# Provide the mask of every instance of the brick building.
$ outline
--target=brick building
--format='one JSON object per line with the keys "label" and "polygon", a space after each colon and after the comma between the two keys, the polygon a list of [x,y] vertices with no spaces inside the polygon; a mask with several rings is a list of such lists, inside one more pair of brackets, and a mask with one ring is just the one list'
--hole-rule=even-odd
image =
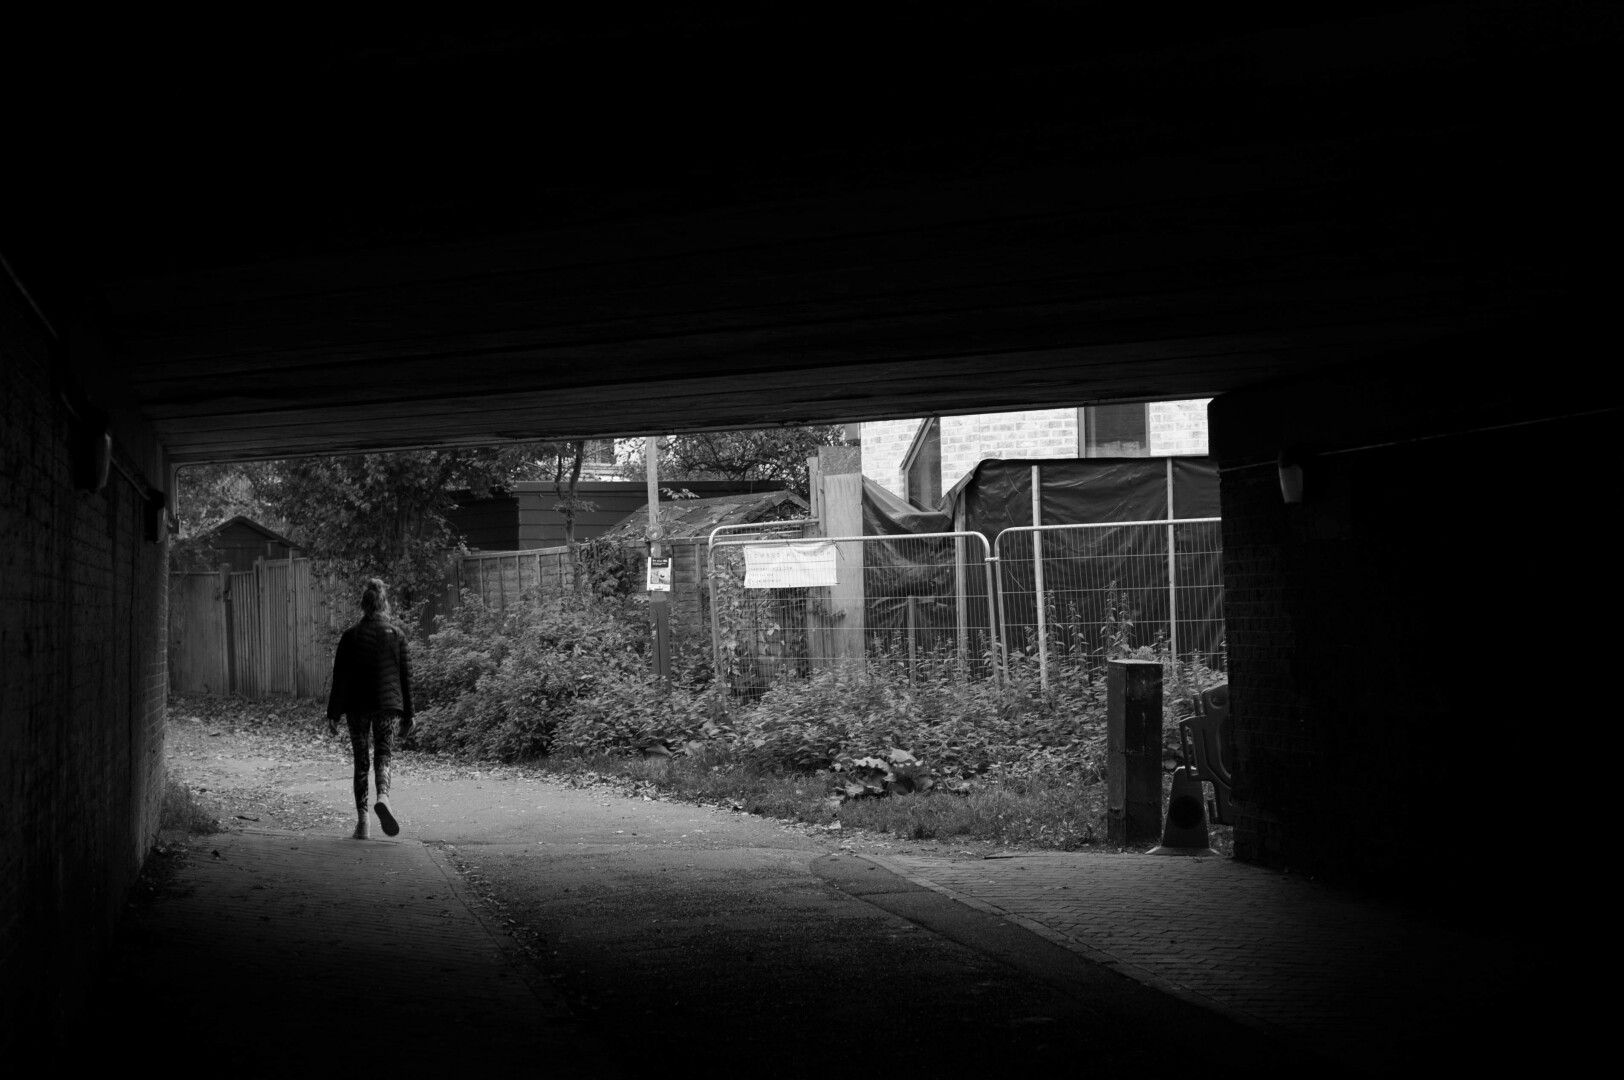
{"label": "brick building", "polygon": [[939,498],[983,459],[1162,456],[1203,456],[1208,452],[1207,399],[1186,400],[934,417],[922,419],[876,421],[848,426],[848,438],[855,436],[862,446],[862,474],[923,508],[933,508]]}

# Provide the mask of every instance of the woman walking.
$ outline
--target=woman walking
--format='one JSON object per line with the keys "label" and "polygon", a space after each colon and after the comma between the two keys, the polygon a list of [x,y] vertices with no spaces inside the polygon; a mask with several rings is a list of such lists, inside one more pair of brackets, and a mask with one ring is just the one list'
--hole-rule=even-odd
{"label": "woman walking", "polygon": [[389,807],[391,762],[396,736],[408,733],[413,723],[410,666],[406,635],[389,620],[386,589],[381,579],[367,580],[360,599],[364,615],[356,625],[344,631],[336,652],[327,715],[330,734],[336,735],[339,717],[347,716],[354,759],[354,791],[357,809],[356,840],[369,838],[368,773],[375,773],[377,797],[373,807],[387,836],[395,836],[401,830]]}

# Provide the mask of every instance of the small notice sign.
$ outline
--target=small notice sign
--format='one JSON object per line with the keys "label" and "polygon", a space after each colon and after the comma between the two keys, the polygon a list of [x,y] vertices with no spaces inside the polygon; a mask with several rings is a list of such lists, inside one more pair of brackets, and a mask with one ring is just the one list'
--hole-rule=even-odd
{"label": "small notice sign", "polygon": [[746,568],[745,587],[754,589],[829,586],[837,585],[835,548],[832,543],[820,541],[776,545],[746,545],[744,549]]}
{"label": "small notice sign", "polygon": [[652,592],[669,592],[672,588],[672,560],[668,558],[651,558],[647,559],[647,591]]}

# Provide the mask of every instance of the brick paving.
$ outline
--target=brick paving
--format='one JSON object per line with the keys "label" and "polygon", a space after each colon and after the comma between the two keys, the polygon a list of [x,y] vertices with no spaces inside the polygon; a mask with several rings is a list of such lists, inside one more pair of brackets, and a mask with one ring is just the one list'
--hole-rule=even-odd
{"label": "brick paving", "polygon": [[908,856],[871,857],[875,863],[962,903],[991,912],[1151,986],[1193,1001],[1361,1070],[1386,1073],[1423,1058],[1498,1056],[1554,1061],[1551,1033],[1530,1022],[1559,983],[1548,958],[1514,942],[1480,937],[1367,897],[1331,889],[1318,883],[1225,859],[1112,854],[1055,853],[971,860]]}

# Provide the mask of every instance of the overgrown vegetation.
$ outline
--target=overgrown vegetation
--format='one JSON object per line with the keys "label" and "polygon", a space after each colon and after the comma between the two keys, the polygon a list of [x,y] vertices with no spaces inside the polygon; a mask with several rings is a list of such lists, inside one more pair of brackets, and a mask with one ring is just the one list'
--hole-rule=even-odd
{"label": "overgrown vegetation", "polygon": [[221,831],[219,823],[198,801],[189,787],[171,778],[166,778],[160,813],[160,831],[176,830],[195,835],[205,835]]}
{"label": "overgrown vegetation", "polygon": [[[678,638],[674,684],[665,687],[650,673],[650,645],[644,601],[607,587],[598,593],[489,611],[470,595],[416,656],[420,710],[414,745],[427,751],[514,761],[548,757],[554,768],[607,771],[678,795],[821,824],[875,828],[918,839],[972,836],[1005,844],[1070,848],[1104,837],[1105,679],[1083,669],[1040,690],[1035,660],[1014,656],[1005,681],[957,676],[945,664],[930,678],[909,679],[904,669],[872,665],[860,674],[829,671],[780,677],[756,698],[737,696],[712,676],[708,640]],[[1199,664],[1166,665],[1164,741],[1168,770],[1177,762],[1177,719],[1193,711],[1196,694],[1222,677]],[[1126,632],[1118,634],[1112,654],[1167,659],[1155,645],[1134,648]]]}
{"label": "overgrown vegetation", "polygon": [[398,609],[408,608],[441,591],[447,562],[461,541],[448,516],[454,505],[452,490],[465,490],[481,496],[508,489],[521,480],[553,479],[567,519],[583,506],[575,495],[585,445],[579,442],[522,444],[192,466],[179,473],[181,535],[171,546],[171,566],[176,569],[215,569],[219,563],[218,553],[208,546],[207,530],[239,513],[288,536],[317,563],[321,576],[347,582],[380,575],[390,583]]}
{"label": "overgrown vegetation", "polygon": [[[844,444],[844,425],[815,425],[674,435],[660,439],[655,473],[666,480],[758,480],[782,486],[805,497],[809,493],[808,459],[817,455],[820,447]],[[645,446],[639,441],[628,441],[622,464],[623,475],[630,480],[647,477]]]}

